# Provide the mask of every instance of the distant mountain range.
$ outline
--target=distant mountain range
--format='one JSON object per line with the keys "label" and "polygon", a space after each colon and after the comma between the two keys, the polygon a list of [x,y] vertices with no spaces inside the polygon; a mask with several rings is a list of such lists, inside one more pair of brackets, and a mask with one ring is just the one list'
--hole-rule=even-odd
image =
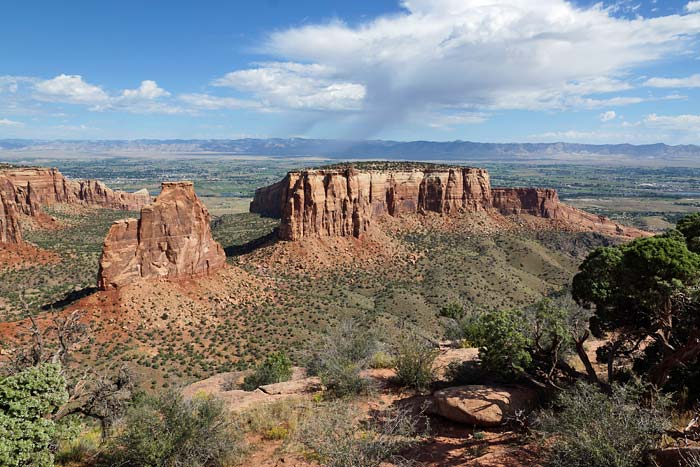
{"label": "distant mountain range", "polygon": [[0,140],[0,158],[15,158],[38,153],[44,156],[62,154],[89,154],[111,156],[124,155],[172,154],[201,155],[212,154],[299,157],[318,157],[332,159],[390,159],[413,160],[471,160],[508,161],[556,160],[583,161],[684,161],[700,162],[700,146],[690,145],[669,146],[665,144],[637,145],[626,144],[602,145],[563,143],[483,143],[464,141],[443,142],[417,141],[406,142],[377,140],[357,141],[310,139],[295,138],[283,139],[202,140],[16,140],[12,139]]}

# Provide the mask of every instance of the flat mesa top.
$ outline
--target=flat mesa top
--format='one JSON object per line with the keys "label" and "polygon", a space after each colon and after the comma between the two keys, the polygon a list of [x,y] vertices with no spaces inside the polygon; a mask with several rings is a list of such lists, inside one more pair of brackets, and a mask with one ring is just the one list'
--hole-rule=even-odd
{"label": "flat mesa top", "polygon": [[404,161],[361,161],[359,162],[346,162],[306,168],[295,172],[332,171],[339,171],[351,169],[359,171],[415,171],[426,170],[430,171],[456,169],[472,169],[481,170],[479,168],[454,164],[446,164],[422,162]]}
{"label": "flat mesa top", "polygon": [[171,187],[191,187],[194,185],[192,181],[173,181],[169,182],[162,182],[161,186],[162,188]]}

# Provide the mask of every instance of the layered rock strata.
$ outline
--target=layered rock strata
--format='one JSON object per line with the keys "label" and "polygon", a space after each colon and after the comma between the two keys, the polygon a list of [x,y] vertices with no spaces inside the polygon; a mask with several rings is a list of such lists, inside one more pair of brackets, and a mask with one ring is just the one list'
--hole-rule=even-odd
{"label": "layered rock strata", "polygon": [[101,182],[93,180],[67,180],[57,169],[49,168],[17,168],[0,171],[0,178],[6,180],[5,187],[6,195],[13,196],[18,207],[24,214],[31,215],[41,206],[50,206],[58,203],[77,204],[114,209],[135,211],[150,203],[151,199],[147,191],[143,190],[133,193],[128,193],[111,189]]}
{"label": "layered rock strata", "polygon": [[384,215],[396,216],[432,212],[444,215],[453,215],[464,212],[490,211],[508,215],[526,214],[543,218],[557,220],[614,235],[622,235],[622,227],[603,217],[590,214],[566,205],[559,200],[556,190],[533,188],[491,188],[489,174],[485,169],[462,167],[441,169],[416,169],[395,171],[342,169],[314,170],[291,172],[280,182],[257,190],[250,208],[251,212],[282,219],[278,236],[284,240],[296,240],[311,236],[359,236],[368,229],[374,219]]}
{"label": "layered rock strata", "polygon": [[19,220],[19,212],[13,200],[8,197],[0,190],[0,244],[14,244],[21,243],[22,239],[21,230]]}
{"label": "layered rock strata", "polygon": [[140,219],[126,219],[115,222],[110,229],[103,246],[97,285],[104,290],[118,287],[142,279],[156,278],[181,279],[208,274],[224,266],[226,257],[222,247],[212,239],[210,224],[210,216],[206,208],[196,195],[192,182],[171,182],[162,184],[162,191],[153,204],[143,207]]}

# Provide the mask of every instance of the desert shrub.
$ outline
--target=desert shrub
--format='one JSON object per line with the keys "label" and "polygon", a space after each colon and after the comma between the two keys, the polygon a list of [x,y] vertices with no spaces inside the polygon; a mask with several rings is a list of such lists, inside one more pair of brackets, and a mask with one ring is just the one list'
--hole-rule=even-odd
{"label": "desert shrub", "polygon": [[353,321],[345,321],[329,332],[325,339],[322,351],[313,356],[309,366],[311,372],[318,375],[331,396],[338,397],[345,397],[365,392],[370,388],[370,381],[361,376],[361,371],[368,367],[376,348],[376,340],[371,332],[362,329]]}
{"label": "desert shrub", "polygon": [[63,465],[68,464],[85,464],[89,457],[95,456],[99,449],[102,439],[100,428],[96,428],[71,435],[63,434],[55,456],[56,462]]}
{"label": "desert shrub", "polygon": [[305,418],[300,425],[296,438],[306,449],[310,450],[309,457],[328,467],[376,467],[388,461],[395,465],[402,465],[404,460],[397,456],[399,452],[415,443],[418,435],[418,418],[403,410],[390,411],[370,420],[358,421],[358,412],[353,406],[340,402],[335,402],[329,405],[318,408],[311,417]]}
{"label": "desert shrub", "polygon": [[376,369],[386,369],[394,367],[394,360],[392,356],[388,353],[383,351],[376,351],[371,357],[369,363],[369,368]]}
{"label": "desert shrub", "polygon": [[464,311],[464,307],[458,303],[452,302],[443,306],[440,310],[440,316],[451,319],[455,320],[459,320],[463,317],[465,313]]}
{"label": "desert shrub", "polygon": [[554,408],[543,412],[538,421],[539,428],[552,437],[553,443],[548,453],[546,465],[550,467],[637,467],[643,465],[645,452],[656,444],[669,426],[667,411],[669,400],[650,393],[644,387],[633,384],[625,386],[613,386],[611,394],[602,393],[597,386],[580,383],[570,390],[560,393],[555,401]]}
{"label": "desert shrub", "polygon": [[47,417],[68,400],[65,380],[61,373],[61,366],[52,364],[44,364],[35,367],[31,367],[12,375],[0,379],[0,465],[7,467],[23,466],[44,467],[52,466],[54,461],[51,445],[56,429],[55,423]]}
{"label": "desert shrub", "polygon": [[226,465],[242,453],[243,447],[239,429],[232,423],[222,402],[212,398],[196,398],[192,400],[184,400],[181,395],[173,391],[169,391],[156,396],[143,396],[132,405],[118,428],[116,433],[108,442],[106,453],[101,460],[103,465],[108,466],[121,465],[133,467],[214,467]]}
{"label": "desert shrub", "polygon": [[322,370],[319,375],[323,384],[331,396],[339,398],[347,397],[367,392],[371,388],[370,381],[361,375],[364,366],[359,363],[340,360],[329,360],[325,362]]}
{"label": "desert shrub", "polygon": [[395,362],[396,377],[400,384],[422,391],[428,389],[433,379],[433,364],[439,353],[432,344],[414,334],[410,334],[400,338],[396,345],[394,360]]}
{"label": "desert shrub", "polygon": [[254,373],[246,377],[243,383],[243,390],[252,391],[264,385],[282,382],[290,380],[292,375],[292,361],[282,352],[276,352],[271,354],[255,369]]}
{"label": "desert shrub", "polygon": [[311,405],[303,400],[293,399],[285,399],[263,404],[257,404],[237,415],[240,426],[247,432],[258,434],[267,437],[283,429],[288,433],[294,433],[299,425],[299,421],[310,411]]}

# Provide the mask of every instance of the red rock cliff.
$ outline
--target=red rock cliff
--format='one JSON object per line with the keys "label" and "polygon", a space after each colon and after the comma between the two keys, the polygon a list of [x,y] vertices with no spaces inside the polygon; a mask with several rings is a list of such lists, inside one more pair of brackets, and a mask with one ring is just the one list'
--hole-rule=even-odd
{"label": "red rock cliff", "polygon": [[257,190],[250,211],[281,218],[280,238],[287,240],[296,240],[308,235],[329,236],[358,236],[368,228],[372,218],[385,214],[396,216],[403,214],[432,211],[447,214],[463,211],[489,210],[491,197],[489,177],[487,171],[474,168],[455,168],[442,170],[423,169],[393,172],[377,170],[359,171],[353,169],[335,170],[313,170],[298,172],[290,172],[282,182]]}
{"label": "red rock cliff", "polygon": [[358,236],[368,228],[374,218],[384,215],[399,216],[405,214],[435,212],[444,215],[451,215],[462,212],[497,211],[505,215],[528,215],[565,222],[570,226],[597,231],[605,234],[635,236],[642,232],[623,228],[609,219],[584,212],[561,203],[555,190],[534,188],[491,188],[488,171],[476,168],[456,167],[444,169],[430,168],[394,171],[345,169],[341,170],[313,170],[289,173],[281,182],[257,190],[250,211],[281,219],[279,235],[282,240],[296,240],[309,236]]}
{"label": "red rock cliff", "polygon": [[0,171],[0,177],[9,181],[13,191],[12,195],[21,212],[32,216],[39,206],[48,206],[58,203],[81,204],[112,209],[129,210],[138,210],[152,201],[147,191],[143,190],[133,193],[128,193],[111,189],[101,182],[92,180],[83,180],[79,181],[67,180],[57,169],[43,168],[17,168]]}
{"label": "red rock cliff", "polygon": [[222,267],[227,259],[221,246],[213,240],[210,227],[210,216],[206,208],[196,195],[191,182],[163,183],[161,193],[152,204],[141,208],[141,219],[128,219],[115,222],[111,228],[104,243],[99,272],[98,285],[102,290],[118,287],[143,278],[158,278],[179,279],[208,274]]}
{"label": "red rock cliff", "polygon": [[7,198],[1,189],[0,192],[0,244],[15,243],[20,243],[22,240],[21,230],[19,220],[19,212],[16,205],[13,200],[8,197]]}

